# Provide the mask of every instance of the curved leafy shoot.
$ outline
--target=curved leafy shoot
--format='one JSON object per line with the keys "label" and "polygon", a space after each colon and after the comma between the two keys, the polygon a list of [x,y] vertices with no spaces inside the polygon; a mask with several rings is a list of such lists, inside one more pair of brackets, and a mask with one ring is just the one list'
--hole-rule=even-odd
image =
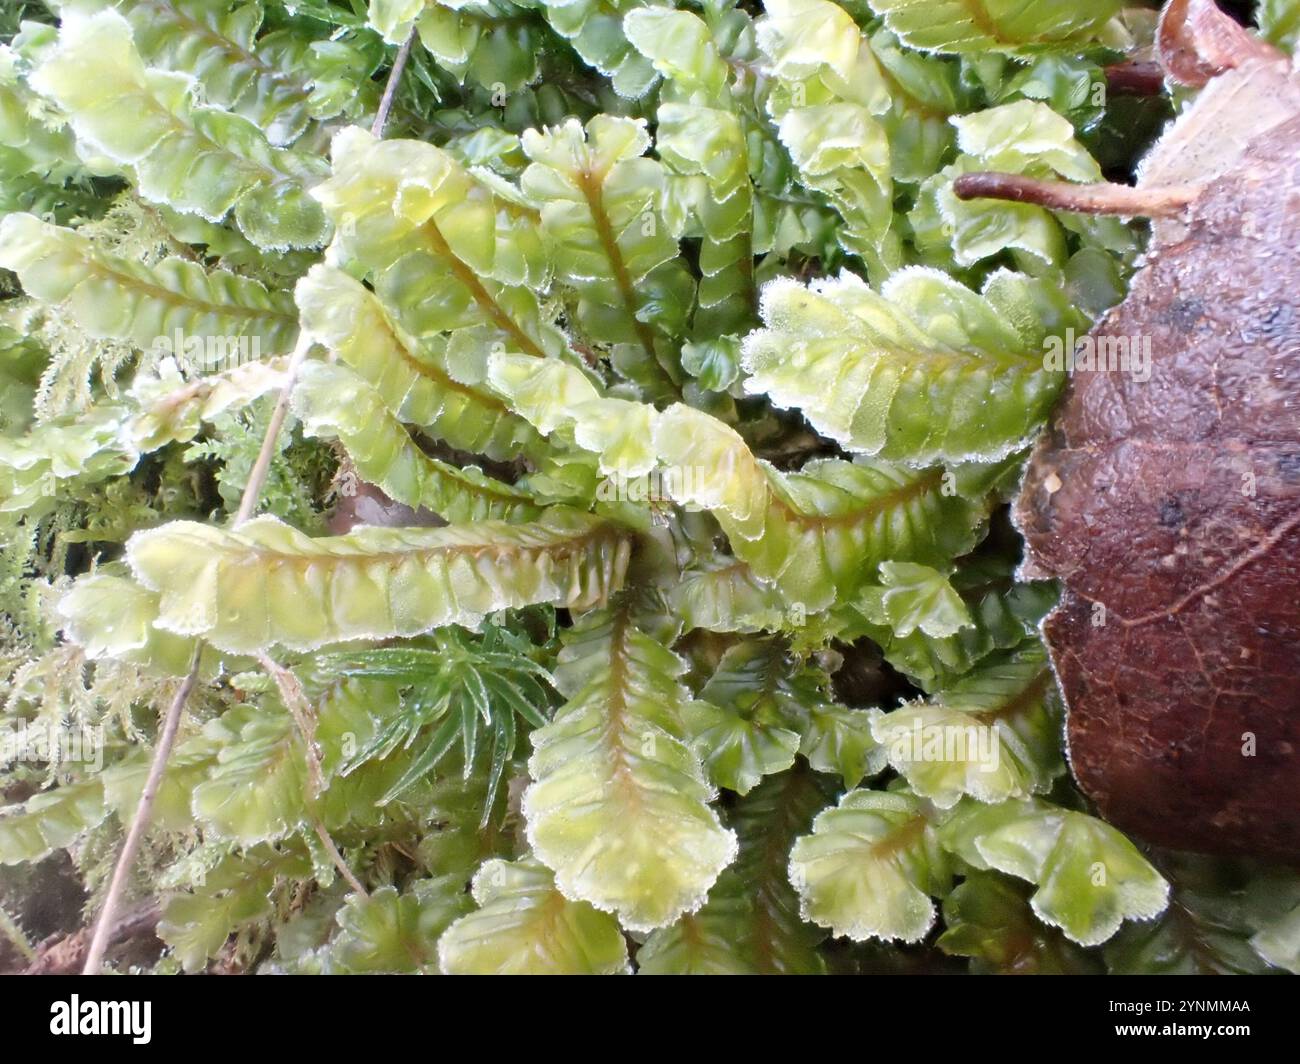
{"label": "curved leafy shoot", "polygon": [[488,352],[507,349],[539,357],[568,355],[567,341],[545,312],[535,290],[546,285],[552,267],[536,210],[512,185],[485,169],[468,170],[451,152],[417,141],[378,141],[367,131],[352,126],[338,133],[331,144],[333,175],[311,191],[335,223],[337,234],[330,257],[351,272],[371,276],[376,294],[412,337],[426,342],[451,332],[451,353],[462,369],[451,376],[469,385],[481,381]]}
{"label": "curved leafy shoot", "polygon": [[512,525],[494,521],[432,529],[362,527],[348,535],[313,539],[268,516],[256,518],[233,532],[183,520],[134,535],[126,550],[137,579],[160,594],[159,627],[179,634],[200,636],[221,650],[252,653],[275,643],[299,651],[352,639],[417,635],[445,624],[477,625],[486,613],[545,601],[578,609],[598,605],[622,584],[630,544],[616,529],[589,516],[555,508],[534,524]]}
{"label": "curved leafy shoot", "polygon": [[[693,282],[676,258],[679,248],[661,214],[665,177],[661,162],[643,156],[651,143],[644,121],[599,114],[584,127],[576,118],[544,131],[527,130],[521,144],[531,163],[521,176],[521,190],[541,207],[541,222],[551,245],[557,279],[572,289],[578,299],[574,311],[577,325],[588,338],[597,342],[638,347],[645,366],[659,366],[670,383],[676,372],[669,340],[682,331],[693,296]],[[617,295],[616,303],[607,298],[611,278]]]}
{"label": "curved leafy shoot", "polygon": [[147,68],[136,49],[130,24],[113,9],[88,17],[69,15],[63,21],[58,45],[33,76],[32,85],[58,103],[66,113],[80,143],[134,172],[140,194],[151,201],[216,222],[232,212],[243,233],[255,244],[270,251],[320,246],[327,234],[326,220],[318,205],[307,196],[306,188],[321,177],[324,169],[313,156],[271,146],[262,131],[246,118],[194,101],[195,82],[185,74]]}
{"label": "curved leafy shoot", "polygon": [[495,460],[507,460],[520,454],[531,456],[540,453],[539,438],[526,422],[490,391],[455,378],[448,363],[446,342],[421,344],[404,332],[374,294],[342,270],[322,264],[313,267],[294,289],[303,327],[311,337],[366,379],[396,417],[461,450],[483,454]]}
{"label": "curved leafy shoot", "polygon": [[869,7],[884,18],[885,25],[911,47],[931,51],[962,53],[1005,52],[1013,54],[1046,43],[1083,42],[1095,38],[1097,30],[1120,9],[1120,0],[1099,0],[1083,5],[1066,5],[1035,0],[1026,4],[1020,0],[868,0]]}
{"label": "curved leafy shoot", "polygon": [[299,138],[314,120],[328,119],[342,112],[357,113],[360,107],[374,104],[373,92],[366,91],[367,63],[362,51],[344,40],[316,40],[303,36],[297,26],[260,34],[263,13],[259,4],[204,0],[51,0],[51,4],[66,18],[70,14],[92,15],[111,6],[130,22],[138,50],[148,65],[191,75],[202,85],[207,102],[239,113],[261,128],[272,145],[284,146]]}
{"label": "curved leafy shoot", "polygon": [[798,604],[812,614],[856,593],[869,572],[885,560],[944,561],[974,542],[974,530],[983,518],[982,507],[958,496],[939,468],[911,471],[886,465],[823,460],[808,462],[798,473],[786,474],[755,458],[739,435],[718,420],[684,405],[675,405],[659,416],[655,439],[663,465],[677,474],[663,480],[676,502],[710,510],[728,535],[733,553],[748,564],[758,578],[773,582],[790,604]]}
{"label": "curved leafy shoot", "polygon": [[644,931],[663,926],[700,907],[720,872],[735,858],[735,834],[724,829],[709,803],[715,795],[696,756],[684,742],[682,716],[689,698],[679,679],[686,667],[678,656],[635,626],[628,606],[622,603],[587,616],[569,633],[555,672],[557,687],[568,699],[547,726],[533,733],[534,752],[528,764],[533,781],[522,799],[529,840],[537,856],[554,871],[562,894],[617,914],[623,927]]}
{"label": "curved leafy shoot", "polygon": [[289,353],[298,332],[292,302],[252,279],[221,270],[206,271],[197,263],[178,258],[166,258],[152,266],[106,254],[79,232],[50,224],[25,213],[14,213],[0,221],[0,264],[18,274],[27,293],[48,303],[63,305],[88,335],[126,340],[139,347],[158,349],[164,341],[174,356],[186,353],[173,350],[176,333],[200,342],[206,355],[219,339],[227,349],[245,337],[268,355]]}
{"label": "curved leafy shoot", "polygon": [[104,799],[104,787],[102,779],[94,778],[36,794],[17,807],[10,807],[0,812],[0,866],[38,861],[54,851],[68,846],[84,833],[101,821],[108,812]]}
{"label": "curved leafy shoot", "polygon": [[[716,333],[739,331],[749,325],[756,300],[754,274],[753,205],[747,123],[730,89],[731,72],[706,21],[691,12],[645,6],[631,11],[622,24],[629,41],[668,81],[660,92],[655,149],[673,174],[669,190],[703,237],[699,260],[702,277],[698,292],[699,308],[694,327]],[[673,223],[676,230],[687,231],[686,219]]]}
{"label": "curved leafy shoot", "polygon": [[538,518],[543,508],[531,494],[486,475],[473,466],[458,467],[426,455],[374,388],[344,365],[311,363],[303,366],[293,394],[292,407],[309,435],[337,439],[344,445],[360,477],[382,489],[389,497],[414,509],[425,508],[452,523],[482,520],[526,521]]}
{"label": "curved leafy shoot", "polygon": [[764,291],[762,309],[767,327],[746,337],[743,356],[747,393],[768,395],[777,405],[801,409],[817,430],[858,453],[919,465],[937,461],[993,460],[1024,447],[1052,406],[1065,377],[1046,368],[1044,342],[1055,318],[1041,324],[1035,318],[1037,290],[1016,275],[1005,273],[990,281],[980,296],[938,271],[912,267],[889,278],[879,295],[851,273],[805,287],[792,280],[773,281]]}

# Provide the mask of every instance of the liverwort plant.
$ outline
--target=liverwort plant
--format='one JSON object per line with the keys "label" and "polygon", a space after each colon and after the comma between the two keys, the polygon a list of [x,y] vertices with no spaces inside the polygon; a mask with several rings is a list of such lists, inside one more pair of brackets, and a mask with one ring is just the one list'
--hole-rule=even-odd
{"label": "liverwort plant", "polygon": [[[948,0],[53,0],[0,30],[0,525],[0,968],[42,963],[36,940],[99,923],[91,964],[160,972],[773,973],[884,970],[1080,972],[1300,970],[1300,878],[1260,864],[1175,856],[1145,847],[1094,815],[1069,775],[1060,692],[1038,629],[1057,589],[1015,577],[1020,548],[1006,506],[1069,374],[1043,353],[1117,303],[1145,245],[1143,225],[954,194],[954,181],[976,170],[1084,183],[1133,166],[1173,107],[1167,94],[1108,96],[1106,71],[1151,44],[1155,13],[1115,1],[983,3],[980,19]],[[96,734],[93,760],[22,745],[57,726]],[[1284,44],[1298,6],[1265,3],[1263,28]],[[55,915],[26,903],[54,883],[77,900]]]}

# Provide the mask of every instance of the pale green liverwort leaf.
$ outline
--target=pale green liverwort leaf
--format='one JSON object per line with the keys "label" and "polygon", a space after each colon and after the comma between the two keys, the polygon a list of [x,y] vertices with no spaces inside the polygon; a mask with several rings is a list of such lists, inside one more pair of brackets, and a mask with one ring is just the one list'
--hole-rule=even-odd
{"label": "pale green liverwort leaf", "polygon": [[633,48],[622,31],[621,23],[624,12],[639,5],[640,0],[538,0],[538,4],[554,30],[569,40],[581,59],[609,78],[614,89],[619,95],[634,99],[642,96],[655,84],[656,76],[653,65]]}
{"label": "pale green liverwort leaf", "polygon": [[885,767],[869,729],[869,714],[832,703],[827,692],[829,677],[788,652],[783,640],[742,641],[726,650],[711,677],[700,690],[700,700],[687,706],[684,719],[692,742],[717,784],[745,795],[764,776],[790,768],[796,752],[803,753],[815,769],[841,774],[847,786],[855,786],[865,774]]}
{"label": "pale green liverwort leaf", "polygon": [[846,787],[855,787],[865,778],[876,775],[887,766],[886,752],[872,732],[872,711],[849,708],[835,703],[827,702],[809,709],[799,750],[814,769],[839,776]]}
{"label": "pale green liverwort leaf", "polygon": [[286,377],[287,355],[239,364],[227,370],[205,374],[192,380],[184,378],[176,358],[165,358],[152,372],[138,371],[132,383],[130,397],[140,410],[128,423],[127,429],[133,444],[143,452],[157,449],[167,442],[189,440],[197,436],[204,422],[211,422],[227,411],[245,407],[262,396],[283,387]]}
{"label": "pale green liverwort leaf", "polygon": [[1171,882],[1171,906],[1154,921],[1126,924],[1105,944],[1104,957],[1111,974],[1273,974],[1279,969],[1295,972],[1297,967],[1296,906],[1300,899],[1300,877],[1293,872],[1245,862],[1233,862],[1190,854],[1165,853],[1160,863]]}
{"label": "pale green liverwort leaf", "polygon": [[766,775],[784,770],[792,764],[800,742],[799,734],[787,728],[774,727],[705,701],[693,701],[684,708],[683,719],[693,747],[703,760],[711,778],[717,785],[745,795]]}
{"label": "pale green liverwort leaf", "polygon": [[[747,328],[752,318],[754,288],[753,203],[746,121],[729,87],[731,72],[706,21],[692,13],[659,8],[638,8],[625,17],[624,28],[630,41],[669,80],[661,91],[656,130],[656,151],[674,174],[668,193],[686,207],[703,236],[699,259],[702,278],[699,288],[700,307],[711,313],[697,317],[696,328],[704,324],[717,331]],[[685,219],[678,221],[677,228],[687,230]]]}
{"label": "pale green liverwort leaf", "polygon": [[155,624],[159,609],[158,595],[124,577],[98,572],[78,578],[59,599],[57,610],[66,637],[83,648],[89,659],[110,658],[138,663],[170,674],[184,675],[193,649],[191,640],[157,628]]}
{"label": "pale green liverwort leaf", "polygon": [[951,808],[964,794],[986,803],[1044,793],[1065,769],[1061,754],[1062,710],[1044,646],[1035,638],[1013,652],[991,655],[960,679],[928,700],[908,703],[888,714],[874,715],[872,732],[893,767],[906,777],[913,790],[942,808]]}
{"label": "pale green liverwort leaf", "polygon": [[244,234],[261,248],[282,250],[320,245],[328,230],[321,208],[307,196],[306,187],[323,176],[324,169],[317,157],[273,147],[259,128],[242,116],[194,102],[195,82],[186,75],[146,67],[135,47],[130,24],[114,10],[106,10],[90,17],[68,16],[63,20],[58,46],[33,77],[33,85],[64,108],[80,143],[134,170],[142,197],[217,222],[232,211]]}
{"label": "pale green liverwort leaf", "polygon": [[971,974],[1097,974],[1096,961],[1055,929],[1044,925],[1035,917],[1027,901],[1027,887],[992,872],[976,872],[969,875],[944,901],[942,910],[945,929],[935,945],[945,953],[972,958]]}
{"label": "pale green liverwort leaf", "polygon": [[942,846],[979,869],[993,868],[1030,881],[1039,887],[1031,897],[1032,910],[1044,921],[1059,928],[1074,941],[1087,946],[1100,944],[1113,936],[1125,919],[1148,920],[1160,914],[1168,904],[1169,885],[1129,840],[1116,829],[1095,818],[1034,799],[986,805],[966,799],[938,829]]}
{"label": "pale green liverwort leaf", "polygon": [[893,153],[888,129],[881,119],[893,104],[889,80],[864,34],[846,11],[827,0],[774,0],[757,27],[757,43],[772,64],[778,81],[764,103],[804,186],[825,194],[843,221],[835,236],[843,249],[864,259],[873,280],[882,280],[902,264],[901,245],[893,229]]}
{"label": "pale green liverwort leaf", "polygon": [[644,121],[599,114],[584,126],[575,118],[544,131],[527,130],[521,144],[531,163],[521,177],[521,190],[541,207],[541,222],[550,242],[557,278],[573,289],[577,297],[574,312],[579,328],[590,340],[636,347],[649,364],[669,365],[669,340],[684,326],[693,284],[677,256],[678,246],[660,212],[666,175],[661,163],[644,155],[651,142]]}
{"label": "pale green liverwort leaf", "polygon": [[617,604],[609,610],[590,614],[569,633],[555,673],[557,687],[569,698],[547,726],[533,733],[534,752],[528,767],[534,781],[522,800],[530,841],[537,856],[556,873],[556,882],[564,895],[617,914],[622,925],[633,930],[652,930],[700,907],[718,875],[736,856],[736,836],[723,828],[709,803],[715,795],[697,757],[684,741],[682,716],[688,696],[679,679],[686,666],[676,654],[636,627],[627,604]]}
{"label": "pale green liverwort leaf", "polygon": [[930,567],[913,563],[888,561],[880,565],[881,588],[865,588],[859,602],[872,621],[889,625],[898,636],[906,636],[918,630],[929,636],[942,639],[974,624],[965,604],[942,573]]}
{"label": "pale green liverwort leaf", "polygon": [[686,630],[701,628],[721,632],[757,632],[765,629],[779,630],[789,621],[796,620],[775,588],[756,578],[749,566],[739,562],[724,563],[712,568],[687,572],[670,593],[670,601],[676,614],[682,618]]}
{"label": "pale green liverwort leaf", "polygon": [[340,931],[328,945],[329,958],[336,970],[351,973],[406,973],[436,970],[436,947],[439,937],[455,918],[462,915],[469,906],[461,881],[449,876],[438,879],[419,880],[400,893],[393,886],[384,886],[367,897],[353,894],[336,916]]}
{"label": "pale green liverwort leaf", "polygon": [[828,791],[816,774],[798,767],[764,780],[728,816],[741,839],[737,863],[722,873],[703,909],[651,934],[636,955],[639,974],[824,974],[827,966],[816,948],[826,933],[800,918],[799,900],[788,879],[786,866],[789,849],[798,835],[807,830],[813,816],[827,805]]}
{"label": "pale green liverwort leaf", "polygon": [[194,787],[192,802],[194,815],[212,834],[250,846],[258,842],[276,840],[296,830],[306,819],[307,757],[291,716],[280,706],[256,707],[244,704],[205,725],[203,735],[216,754],[208,778]]}
{"label": "pale green liverwort leaf", "polygon": [[455,921],[438,941],[440,969],[447,974],[619,974],[629,971],[626,943],[615,919],[583,901],[568,900],[556,887],[550,871],[533,857],[516,861],[488,860],[475,875],[471,891],[479,909]]}
{"label": "pale green liverwort leaf", "polygon": [[263,918],[272,911],[271,892],[279,882],[288,879],[300,879],[311,874],[310,860],[296,846],[278,850],[265,844],[242,852],[223,855],[200,865],[202,873],[192,890],[174,892],[165,898],[158,927],[159,937],[171,947],[187,972],[201,971],[207,960],[218,953],[234,932]]}
{"label": "pale green liverwort leaf", "polygon": [[62,493],[72,485],[94,483],[131,470],[139,460],[140,452],[131,442],[129,430],[130,413],[121,406],[100,406],[79,416],[69,415],[38,425],[27,435],[0,441],[0,513],[19,514],[40,518],[53,509]]}
{"label": "pale green liverwort leaf", "polygon": [[93,778],[80,782],[61,786],[36,794],[20,806],[14,806],[0,811],[0,865],[39,861],[54,850],[69,846],[81,835],[100,822],[106,814],[103,780]]}
{"label": "pale green liverwort leaf", "polygon": [[578,446],[598,454],[600,472],[631,477],[644,475],[656,465],[652,431],[658,412],[648,404],[603,396],[587,376],[576,367],[557,360],[541,360],[513,354],[493,353],[488,361],[488,383],[510,401],[510,405],[546,436],[561,428],[569,428]]}
{"label": "pale green liverwort leaf", "polygon": [[839,80],[846,82],[852,78],[859,57],[861,34],[851,15],[839,5],[825,0],[773,0],[765,6],[766,17],[757,27],[757,42],[772,62],[774,75],[791,80],[804,79],[829,68]]}
{"label": "pale green liverwort leaf", "polygon": [[856,941],[877,938],[917,942],[926,936],[937,914],[931,897],[947,893],[953,875],[920,800],[907,793],[854,790],[845,795],[838,805],[817,815],[811,834],[799,838],[791,852],[789,875],[800,896],[802,916]]}
{"label": "pale green liverwort leaf", "polygon": [[131,23],[137,47],[147,64],[192,75],[202,85],[206,102],[235,111],[258,125],[273,145],[283,146],[299,138],[314,119],[324,119],[372,100],[361,84],[367,74],[365,56],[351,44],[341,41],[315,41],[298,26],[261,33],[262,5],[232,0],[52,0],[51,5],[65,17],[71,14],[91,15],[111,5]]}
{"label": "pale green liverwort leaf", "polygon": [[953,191],[953,181],[964,172],[991,171],[1019,174],[1038,179],[1095,182],[1103,180],[1100,166],[1076,138],[1073,124],[1041,101],[1024,99],[949,120],[956,129],[960,155],[948,166],[922,183],[915,208],[909,216],[918,248],[937,262],[951,261],[964,268],[1008,251],[1030,254],[1047,266],[1063,267],[1067,254],[1067,233],[1078,233],[1088,245],[1121,254],[1132,253],[1135,239],[1119,219],[1066,212],[1054,212],[1040,206],[989,199],[960,200]]}
{"label": "pale green liverwort leaf", "polygon": [[333,176],[312,190],[337,226],[329,260],[355,275],[371,277],[377,297],[409,336],[456,356],[457,368],[445,367],[454,380],[471,385],[482,381],[489,351],[517,351],[537,357],[570,355],[565,336],[553,325],[554,309],[543,305],[536,290],[545,287],[552,265],[537,211],[516,188],[483,170],[469,171],[454,155],[430,144],[408,140],[379,141],[361,128],[341,130],[332,141]]}
{"label": "pale green liverwort leaf", "polygon": [[995,650],[1011,650],[1037,631],[1038,624],[1056,602],[1057,590],[1049,583],[1017,584],[1001,589],[998,577],[975,563],[959,568],[948,580],[959,591],[973,624],[943,638],[927,637],[920,629],[900,637],[874,602],[863,601],[878,596],[878,589],[864,589],[858,603],[851,604],[838,615],[846,621],[840,638],[855,638],[866,635],[880,646],[886,660],[925,692],[933,693],[953,683]]}

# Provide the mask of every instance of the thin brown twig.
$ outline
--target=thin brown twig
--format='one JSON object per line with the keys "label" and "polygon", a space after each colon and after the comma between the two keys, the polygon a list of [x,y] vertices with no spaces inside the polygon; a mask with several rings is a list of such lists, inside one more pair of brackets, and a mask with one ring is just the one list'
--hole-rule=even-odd
{"label": "thin brown twig", "polygon": [[367,891],[348,865],[332,839],[322,821],[318,818],[313,820],[313,828],[319,839],[329,855],[336,868],[356,893],[365,898],[370,897]]}
{"label": "thin brown twig", "polygon": [[382,139],[386,125],[404,69],[409,57],[417,31],[414,26],[396,54],[377,113],[372,124],[371,133],[377,139]]}
{"label": "thin brown twig", "polygon": [[973,172],[961,175],[954,181],[953,190],[959,199],[992,198],[1034,204],[1054,209],[1086,213],[1152,217],[1177,214],[1194,201],[1201,190],[1196,186],[1167,186],[1142,188],[1106,183],[1083,184],[1061,181],[1035,179],[1013,174],[996,172]]}
{"label": "thin brown twig", "polygon": [[100,971],[111,936],[120,903],[145,831],[151,819],[152,808],[161,784],[167,761],[176,737],[186,701],[198,681],[203,647],[202,641],[196,641],[189,669],[169,706],[144,788],[117,861],[86,955],[83,974],[94,974]]}
{"label": "thin brown twig", "polygon": [[286,368],[286,375],[269,422],[259,453],[247,481],[234,522],[236,528],[248,520],[257,504],[273,458],[279,433],[287,416],[291,395],[302,365],[311,347],[311,341],[304,331],[300,336]]}

